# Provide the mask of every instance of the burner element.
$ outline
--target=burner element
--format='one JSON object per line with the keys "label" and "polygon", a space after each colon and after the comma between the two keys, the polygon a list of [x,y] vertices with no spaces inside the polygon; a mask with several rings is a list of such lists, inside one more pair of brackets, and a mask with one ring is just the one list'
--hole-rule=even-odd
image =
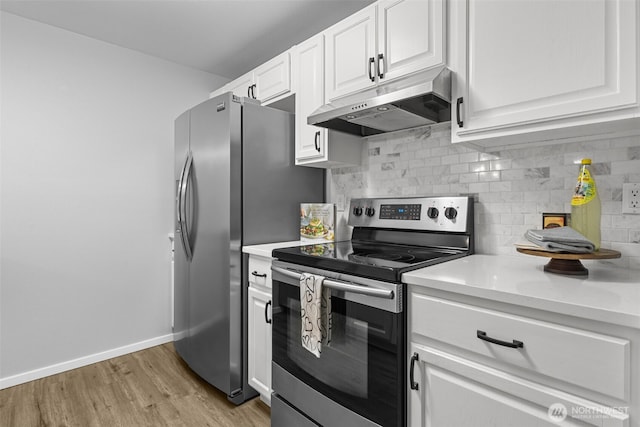
{"label": "burner element", "polygon": [[391,261],[396,261],[401,262],[408,263],[412,261],[416,258],[415,256],[410,254],[392,253],[384,253],[372,253],[366,254],[366,257],[369,258],[379,259]]}

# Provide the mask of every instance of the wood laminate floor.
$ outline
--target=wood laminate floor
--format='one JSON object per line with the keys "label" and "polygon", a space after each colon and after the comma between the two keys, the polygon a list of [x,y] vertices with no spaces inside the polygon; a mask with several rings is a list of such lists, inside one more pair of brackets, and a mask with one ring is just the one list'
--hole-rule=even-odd
{"label": "wood laminate floor", "polygon": [[257,398],[238,406],[228,402],[225,395],[201,379],[189,369],[176,353],[172,343],[169,343],[9,388],[0,391],[0,427],[26,427],[37,426],[68,427],[107,426],[138,427],[143,426],[232,427],[265,427],[270,425],[270,412],[268,407]]}

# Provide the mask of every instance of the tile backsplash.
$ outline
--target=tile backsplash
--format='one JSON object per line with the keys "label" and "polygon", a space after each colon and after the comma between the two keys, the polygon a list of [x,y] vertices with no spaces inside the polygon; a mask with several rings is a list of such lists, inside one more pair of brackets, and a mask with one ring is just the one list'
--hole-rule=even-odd
{"label": "tile backsplash", "polygon": [[[351,198],[364,197],[426,196],[439,195],[475,195],[476,252],[488,254],[515,254],[514,243],[521,241],[526,230],[541,227],[543,212],[570,212],[570,201],[582,158],[592,158],[592,168],[602,203],[602,247],[621,251],[622,258],[608,262],[640,270],[640,215],[622,214],[622,183],[640,183],[640,136],[600,139],[586,138],[582,141],[567,142],[539,147],[518,147],[490,153],[480,152],[466,146],[451,143],[449,126],[437,125],[363,139],[362,166],[335,168],[328,172],[330,184],[329,201],[347,206]],[[348,234],[347,210],[338,212],[339,233]]]}

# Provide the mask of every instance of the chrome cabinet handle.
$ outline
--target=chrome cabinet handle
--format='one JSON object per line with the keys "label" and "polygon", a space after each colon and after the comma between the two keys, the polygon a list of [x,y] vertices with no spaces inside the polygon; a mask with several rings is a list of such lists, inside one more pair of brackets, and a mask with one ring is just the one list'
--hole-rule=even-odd
{"label": "chrome cabinet handle", "polygon": [[514,340],[511,342],[500,340],[493,338],[489,337],[485,331],[477,330],[477,338],[495,344],[511,348],[523,348],[524,344],[522,341]]}
{"label": "chrome cabinet handle", "polygon": [[460,107],[462,103],[463,105],[463,97],[459,97],[457,100],[456,105],[456,109],[457,123],[460,128],[464,127],[463,126],[463,122],[461,119],[461,111]]}
{"label": "chrome cabinet handle", "polygon": [[267,274],[266,273],[260,274],[256,271],[252,271],[252,273],[251,274],[256,277],[266,278],[267,276]]}
{"label": "chrome cabinet handle", "polygon": [[386,66],[385,67],[384,57],[382,53],[378,55],[378,76],[380,79],[384,78],[384,77]]}
{"label": "chrome cabinet handle", "polygon": [[419,390],[419,385],[418,383],[414,381],[414,374],[415,362],[419,361],[419,354],[416,352],[414,352],[411,358],[410,367],[410,388],[413,390]]}
{"label": "chrome cabinet handle", "polygon": [[265,317],[265,321],[267,324],[271,324],[272,323],[272,319],[269,319],[268,316],[268,309],[272,302],[270,299],[266,304],[265,307],[264,315]]}
{"label": "chrome cabinet handle", "polygon": [[374,57],[370,57],[369,60],[369,77],[372,82],[376,81],[375,80],[375,72],[371,69],[375,67],[375,59]]}
{"label": "chrome cabinet handle", "polygon": [[[340,291],[350,292],[369,296],[389,299],[393,299],[395,296],[394,290],[381,289],[360,285],[335,281],[330,279],[325,279],[323,282],[323,286]],[[299,282],[302,275],[298,273],[277,267],[272,267],[272,270],[294,279]]]}
{"label": "chrome cabinet handle", "polygon": [[320,136],[320,131],[317,131],[315,134],[314,140],[314,144],[316,151],[320,152],[320,140],[319,142]]}

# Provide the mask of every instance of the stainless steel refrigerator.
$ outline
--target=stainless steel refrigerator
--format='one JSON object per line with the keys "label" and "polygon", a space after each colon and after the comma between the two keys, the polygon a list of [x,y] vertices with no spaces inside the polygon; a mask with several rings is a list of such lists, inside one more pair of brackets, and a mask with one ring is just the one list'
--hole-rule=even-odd
{"label": "stainless steel refrigerator", "polygon": [[174,297],[174,341],[177,352],[199,376],[226,394],[229,400],[238,404],[257,394],[247,383],[247,257],[242,256],[241,246],[299,239],[299,203],[324,200],[324,173],[320,169],[294,166],[294,120],[290,113],[258,105],[253,101],[229,93],[207,100],[184,113],[175,120],[175,171],[176,187]]}

